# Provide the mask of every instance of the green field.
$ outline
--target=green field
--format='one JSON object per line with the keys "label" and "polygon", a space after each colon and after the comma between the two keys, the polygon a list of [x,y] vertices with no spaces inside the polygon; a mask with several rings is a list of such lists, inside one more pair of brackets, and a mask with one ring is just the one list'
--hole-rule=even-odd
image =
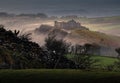
{"label": "green field", "polygon": [[[101,66],[101,68],[106,67],[110,65],[111,65],[115,64],[113,63],[119,60],[116,58],[104,56],[92,56],[93,61],[94,60],[98,60],[97,61],[94,65],[96,65],[100,68]],[[66,56],[70,59],[71,59],[75,56],[73,55],[67,54],[69,55]]]}
{"label": "green field", "polygon": [[0,83],[68,83],[66,82],[71,83],[106,83],[104,82],[109,83],[107,82],[112,83],[120,83],[120,79],[119,81],[120,76],[120,72],[108,72],[102,71],[104,72],[96,71],[89,71],[73,70],[69,70],[69,69],[63,70],[59,69],[57,70],[47,69],[49,70],[45,69],[41,69],[35,70],[36,69],[31,69],[29,70],[0,70]]}
{"label": "green field", "polygon": [[117,60],[119,59],[110,57],[100,56],[93,56],[92,58],[97,60],[99,61],[95,64],[97,64],[101,66],[108,66],[114,64],[114,62],[119,61]]}
{"label": "green field", "polygon": [[[23,70],[0,70],[0,83],[120,83],[120,79],[119,81],[120,76],[120,72],[116,72],[112,71],[111,72],[106,70],[97,69],[93,70],[91,68],[90,72],[89,70],[85,71],[86,70],[72,69],[27,69]],[[93,59],[96,59],[100,61],[96,63],[94,63],[98,65],[98,64],[104,67],[105,66],[111,65],[112,64],[116,61],[118,60],[115,58],[99,56],[92,56]],[[66,55],[70,58],[71,58],[74,56],[68,55]]]}

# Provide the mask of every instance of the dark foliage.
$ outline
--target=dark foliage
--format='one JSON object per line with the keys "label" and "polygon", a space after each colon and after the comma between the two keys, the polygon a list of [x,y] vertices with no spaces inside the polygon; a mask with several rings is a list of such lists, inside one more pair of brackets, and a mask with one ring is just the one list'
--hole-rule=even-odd
{"label": "dark foliage", "polygon": [[120,48],[118,48],[114,50],[118,53],[118,57],[120,57]]}
{"label": "dark foliage", "polygon": [[97,60],[93,60],[91,54],[90,56],[89,51],[92,46],[91,44],[85,44],[84,46],[78,45],[76,45],[75,49],[76,47],[76,51],[74,55],[75,55],[73,59],[74,63],[75,62],[77,70],[78,69],[88,69],[92,68],[92,66],[96,61],[97,63]]}
{"label": "dark foliage", "polygon": [[49,68],[75,68],[75,65],[73,61],[67,59],[67,57],[65,56],[68,52],[68,47],[69,49],[70,44],[66,43],[63,39],[57,39],[56,36],[52,35],[51,37],[51,35],[47,38],[46,38],[45,42],[45,46],[49,53],[49,55],[47,57],[47,64]]}
{"label": "dark foliage", "polygon": [[43,63],[45,52],[37,43],[29,41],[30,37],[29,39],[29,34],[18,35],[19,33],[20,32],[15,30],[13,33],[11,30],[6,31],[8,30],[5,30],[3,25],[0,25],[0,50],[1,48],[0,52],[1,60],[0,64],[3,65],[3,64],[7,65],[5,64],[9,65],[9,68],[17,68],[21,69],[26,68],[40,68],[42,67],[43,69],[44,65]]}

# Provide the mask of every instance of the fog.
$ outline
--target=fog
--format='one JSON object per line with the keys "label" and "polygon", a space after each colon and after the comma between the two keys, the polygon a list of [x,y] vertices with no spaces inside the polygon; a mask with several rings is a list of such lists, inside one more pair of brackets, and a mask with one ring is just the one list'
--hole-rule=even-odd
{"label": "fog", "polygon": [[[41,24],[44,24],[53,26],[54,24],[54,22],[55,20],[60,21],[66,21],[68,20],[61,19],[57,18],[59,19],[50,19],[48,18],[44,19],[37,17],[36,18],[30,17],[1,17],[0,22],[0,24],[3,24],[4,25],[6,29],[11,30],[19,30],[23,33],[21,34],[28,33],[32,33],[31,38],[32,36],[32,41],[34,41],[42,45],[44,44],[44,40],[47,36],[47,34],[45,35],[38,34],[34,33],[34,31],[35,29],[40,27]],[[119,36],[120,36],[120,30],[119,26],[120,28],[119,21],[117,24],[113,22],[112,24],[108,23],[95,23],[96,21],[94,22],[88,19],[84,18],[79,18],[81,19],[76,19],[76,21],[81,23],[81,25],[86,27],[93,31],[96,31],[112,35]],[[68,38],[65,39],[68,41],[72,41],[73,40],[69,40]],[[87,42],[83,40],[79,40],[84,43],[85,42]],[[74,41],[78,42],[75,40],[74,40]]]}

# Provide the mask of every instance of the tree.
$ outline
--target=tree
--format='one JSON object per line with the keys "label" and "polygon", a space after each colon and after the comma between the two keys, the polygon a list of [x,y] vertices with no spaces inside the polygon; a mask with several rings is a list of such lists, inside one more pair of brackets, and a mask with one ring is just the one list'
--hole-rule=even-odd
{"label": "tree", "polygon": [[118,48],[114,50],[118,53],[118,61],[117,61],[113,64],[118,68],[120,69],[120,48]]}
{"label": "tree", "polygon": [[114,67],[118,67],[116,68],[120,69],[120,48],[118,48],[114,50],[118,53],[118,57],[117,57],[118,59],[119,60],[114,63]]}
{"label": "tree", "polygon": [[[3,28],[5,27],[2,25],[0,25],[0,62],[9,65],[9,67],[16,68],[21,68],[19,69],[28,68],[39,68],[43,67],[44,69],[44,56],[48,55],[47,54],[37,43],[30,41],[30,36],[29,32],[28,34],[20,34],[19,35],[20,31],[16,31],[16,29],[13,33],[11,30],[7,30]],[[38,65],[35,65],[36,64]]]}
{"label": "tree", "polygon": [[120,48],[118,48],[114,50],[118,53],[118,57],[120,57]]}
{"label": "tree", "polygon": [[[31,39],[31,33],[23,33],[25,34],[21,34],[18,36],[21,40],[26,41],[30,41]],[[15,34],[16,34],[16,33],[15,32]],[[19,33],[18,32],[18,34],[19,34]]]}
{"label": "tree", "polygon": [[76,67],[76,68],[81,69],[90,69],[92,66],[97,60],[93,60],[91,54],[90,56],[89,51],[92,46],[91,44],[85,44],[84,46],[78,45],[75,46],[77,51],[76,51],[74,55],[73,62],[74,60],[77,66]]}
{"label": "tree", "polygon": [[12,55],[11,51],[6,48],[2,46],[0,46],[0,64],[4,64],[3,67],[3,68],[7,67],[5,68],[12,68],[12,65],[14,61],[11,55]]}
{"label": "tree", "polygon": [[69,64],[70,61],[64,56],[68,53],[68,49],[70,45],[71,44],[66,43],[63,39],[57,39],[55,35],[49,35],[51,36],[47,36],[49,37],[45,39],[45,46],[49,53],[49,55],[47,57],[48,60],[47,60],[50,67],[51,68],[64,68],[66,67],[62,65],[68,64],[70,67],[70,62]]}

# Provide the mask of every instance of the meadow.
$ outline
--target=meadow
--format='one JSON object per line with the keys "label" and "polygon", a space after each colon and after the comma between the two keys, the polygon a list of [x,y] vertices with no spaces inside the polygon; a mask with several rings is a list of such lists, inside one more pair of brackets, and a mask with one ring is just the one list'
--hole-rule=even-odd
{"label": "meadow", "polygon": [[100,71],[88,71],[76,70],[64,69],[66,70],[60,69],[28,69],[24,70],[0,70],[0,83],[68,83],[66,82],[73,83],[106,83],[104,82],[109,83],[107,82],[112,83],[120,83],[120,79],[119,81],[120,76],[120,72],[116,72]]}
{"label": "meadow", "polygon": [[[120,76],[120,72],[110,71],[104,70],[98,69],[100,70],[87,70],[71,69],[31,69],[15,70],[10,70],[12,69],[8,70],[8,69],[6,70],[0,70],[0,83],[68,83],[66,82],[73,83],[106,83],[104,82],[109,83],[107,82],[112,83],[120,83],[120,79],[119,81]],[[100,60],[96,63],[95,64],[100,66],[98,67],[106,67],[113,64],[116,60],[117,62],[117,58],[106,57],[102,56],[92,56],[93,60],[94,59]],[[70,57],[68,58],[72,58],[72,56],[71,55],[66,55]]]}
{"label": "meadow", "polygon": [[[98,68],[100,69],[111,65],[115,65],[113,64],[118,61],[118,59],[113,57],[101,56],[95,55],[97,56],[94,56],[90,57],[94,60],[97,60],[97,62],[92,65],[94,65]],[[68,54],[67,57],[72,60],[72,59],[74,56],[75,55]]]}

